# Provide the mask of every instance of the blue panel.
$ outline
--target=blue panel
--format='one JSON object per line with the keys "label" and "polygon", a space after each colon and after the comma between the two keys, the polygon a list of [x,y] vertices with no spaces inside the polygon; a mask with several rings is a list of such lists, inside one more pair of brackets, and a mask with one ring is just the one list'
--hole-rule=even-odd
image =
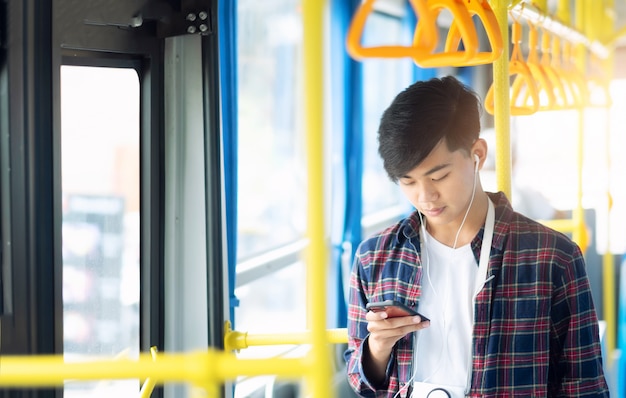
{"label": "blue panel", "polygon": [[361,209],[362,143],[362,103],[361,87],[362,81],[360,64],[350,58],[345,47],[345,40],[351,19],[361,1],[331,0],[330,5],[331,24],[330,29],[331,41],[331,99],[338,102],[333,104],[332,124],[332,133],[333,147],[337,155],[332,159],[343,159],[343,165],[333,165],[333,179],[332,183],[333,200],[331,234],[335,270],[337,306],[337,327],[346,327],[347,313],[344,288],[346,284],[344,276],[348,274],[344,268],[345,249],[351,250],[349,258],[351,260],[354,249],[361,239]]}
{"label": "blue panel", "polygon": [[230,319],[234,329],[234,309],[239,303],[234,291],[236,274],[236,257],[237,249],[236,245],[237,229],[237,165],[238,161],[237,154],[238,141],[237,126],[238,115],[237,98],[237,81],[236,68],[231,67],[237,64],[237,53],[236,18],[237,2],[229,0],[219,0],[218,7],[220,63],[220,71],[222,127],[224,158],[224,172],[226,227],[227,255],[229,287]]}

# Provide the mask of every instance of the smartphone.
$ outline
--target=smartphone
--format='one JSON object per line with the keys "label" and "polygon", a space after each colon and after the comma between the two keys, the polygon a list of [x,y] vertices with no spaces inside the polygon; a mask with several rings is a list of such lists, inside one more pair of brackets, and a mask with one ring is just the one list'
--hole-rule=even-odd
{"label": "smartphone", "polygon": [[402,303],[398,301],[392,300],[387,300],[380,302],[371,302],[366,305],[366,309],[375,312],[385,311],[390,318],[402,316],[408,316],[419,315],[422,321],[430,321],[430,319],[419,313]]}

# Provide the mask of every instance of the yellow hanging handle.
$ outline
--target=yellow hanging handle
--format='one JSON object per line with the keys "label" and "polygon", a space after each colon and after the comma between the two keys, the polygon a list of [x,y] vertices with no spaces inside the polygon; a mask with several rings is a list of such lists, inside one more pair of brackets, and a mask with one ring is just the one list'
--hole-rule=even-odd
{"label": "yellow hanging handle", "polygon": [[542,53],[541,64],[553,88],[555,101],[552,106],[551,110],[559,110],[568,109],[569,107],[567,103],[567,95],[561,78],[553,66],[551,55],[551,45],[549,33],[544,30],[542,34],[541,47]]}
{"label": "yellow hanging handle", "polygon": [[562,85],[564,93],[565,109],[572,109],[578,107],[578,100],[575,94],[575,89],[572,85],[572,83],[566,75],[562,62],[561,49],[561,40],[558,36],[554,36],[552,40],[552,66]]}
{"label": "yellow hanging handle", "polygon": [[[467,8],[462,0],[426,0],[427,12],[429,15],[429,23],[417,23],[414,39],[414,46],[416,49],[416,56],[413,58],[416,64],[422,67],[430,67],[461,66],[470,65],[472,61],[476,56],[479,48],[479,42],[477,32],[471,16]],[[460,50],[451,46],[447,51],[437,52],[436,49],[439,39],[436,22],[442,10],[448,10],[451,14],[458,34],[464,45],[464,50]],[[428,45],[434,32],[435,38],[434,45]]]}
{"label": "yellow hanging handle", "polygon": [[556,100],[552,83],[540,60],[538,53],[538,35],[536,27],[532,23],[528,23],[529,29],[529,53],[527,59],[527,64],[537,85],[539,97],[539,110],[552,110],[556,104]]}
{"label": "yellow hanging handle", "polygon": [[585,107],[589,102],[589,92],[586,80],[582,73],[577,68],[572,57],[571,47],[571,43],[567,41],[563,43],[563,58],[565,61],[563,65],[563,76],[568,81],[572,91],[573,98],[573,102],[576,107]]}
{"label": "yellow hanging handle", "polygon": [[[509,65],[509,76],[516,76],[510,90],[510,115],[530,115],[537,112],[539,108],[539,97],[536,83],[530,70],[523,58],[522,53],[520,48],[522,32],[522,28],[520,23],[515,21],[512,26],[512,38],[513,48]],[[494,84],[492,84],[485,98],[485,108],[489,113],[493,115],[495,110],[494,97]]]}
{"label": "yellow hanging handle", "polygon": [[[503,42],[498,22],[496,17],[488,1],[484,0],[467,0],[463,3],[471,16],[477,16],[482,23],[486,33],[491,48],[490,51],[476,51],[476,54],[470,60],[466,61],[465,66],[469,66],[492,63],[500,57],[503,51]],[[457,51],[461,41],[461,32],[456,19],[454,19],[449,29],[445,45],[445,50],[447,53]],[[467,42],[463,44],[467,47]]]}
{"label": "yellow hanging handle", "polygon": [[437,34],[435,21],[431,20],[431,16],[426,7],[425,0],[409,0],[416,15],[417,19],[417,26],[423,26],[423,35],[421,41],[410,46],[394,45],[385,45],[365,47],[362,44],[362,39],[367,19],[374,10],[374,4],[376,0],[365,0],[361,4],[354,15],[348,30],[346,41],[347,52],[355,59],[370,58],[417,58],[420,51],[426,52],[430,52],[437,46]]}

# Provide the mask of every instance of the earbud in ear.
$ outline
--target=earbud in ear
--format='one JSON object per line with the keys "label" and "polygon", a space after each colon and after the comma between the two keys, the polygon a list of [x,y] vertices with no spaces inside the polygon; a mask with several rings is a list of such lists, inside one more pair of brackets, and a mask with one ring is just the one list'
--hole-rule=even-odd
{"label": "earbud in ear", "polygon": [[475,166],[475,173],[479,172],[478,171],[479,164],[480,160],[480,158],[478,154],[474,154]]}

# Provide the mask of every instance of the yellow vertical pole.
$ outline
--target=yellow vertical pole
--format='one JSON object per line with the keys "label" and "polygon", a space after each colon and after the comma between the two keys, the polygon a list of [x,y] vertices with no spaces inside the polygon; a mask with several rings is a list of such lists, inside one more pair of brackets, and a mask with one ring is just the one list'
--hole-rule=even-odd
{"label": "yellow vertical pole", "polygon": [[[616,304],[617,300],[615,273],[615,260],[611,252],[610,229],[610,215],[612,204],[610,189],[610,184],[607,183],[607,227],[606,251],[603,256],[603,289],[603,314],[607,326],[605,338],[605,346],[609,354],[607,359],[608,365],[612,365],[613,356],[612,354],[616,347],[617,315]],[[607,16],[614,12],[614,0],[603,0],[603,7],[593,7],[589,5],[586,11],[589,15],[589,28],[588,35],[593,40],[599,40],[613,33],[614,25],[614,19]],[[610,108],[607,104],[606,117],[605,147],[607,163],[607,172],[610,177],[610,140],[610,124]],[[602,63],[603,74],[610,77],[609,82],[613,76],[614,54],[612,50],[609,58]]]}
{"label": "yellow vertical pole", "polygon": [[[155,381],[152,378],[148,377],[144,382],[141,388],[140,389],[140,398],[149,398],[151,395],[156,385]],[[151,355],[154,361],[155,359],[156,361],[157,353],[157,348],[156,346],[152,346],[150,350]]]}
{"label": "yellow vertical pole", "polygon": [[[610,248],[610,216],[607,219],[607,233],[606,250],[602,258],[602,289],[603,317],[607,325],[604,343],[608,352],[607,365],[612,366],[613,354],[616,344],[616,289],[614,261]],[[612,21],[607,16],[607,11],[612,14],[614,5],[613,0],[603,0],[601,8],[596,4],[592,5],[588,2],[581,0],[577,0],[576,9],[576,27],[592,40],[602,40],[601,30],[611,33],[613,29]],[[606,110],[607,120],[607,125],[605,137],[607,165],[607,172],[610,176],[610,112],[608,106]],[[608,76],[613,76],[612,60],[610,59],[602,64],[603,73]],[[577,53],[577,67],[584,72],[585,59]],[[610,215],[611,205],[609,187],[607,183],[607,216]]]}
{"label": "yellow vertical pole", "polygon": [[[615,266],[615,259],[611,252],[610,239],[607,242],[607,249],[603,257],[603,270],[604,290],[605,294],[604,299],[607,323],[607,340],[606,347],[611,354],[616,349],[617,312],[616,305],[618,298],[616,293]],[[610,167],[611,138],[610,108],[607,104],[607,113],[606,151],[609,169]],[[612,49],[609,57],[603,64],[603,68],[607,75],[611,77],[608,81],[610,82],[614,75],[614,50]],[[614,31],[615,23],[614,18],[606,17],[596,21],[597,26],[603,26],[606,31],[610,34]],[[606,0],[605,16],[613,13],[615,7],[614,0]],[[609,216],[612,209],[612,200],[609,188],[609,184],[607,184],[607,196]],[[607,234],[610,238],[610,217],[608,216]],[[609,355],[611,361],[613,355]],[[610,174],[610,168],[607,172]]]}
{"label": "yellow vertical pole", "polygon": [[548,14],[547,5],[547,0],[534,0],[533,3],[534,6],[543,12],[547,15]]}
{"label": "yellow vertical pole", "polygon": [[557,10],[556,15],[561,21],[563,23],[568,26],[570,26],[571,22],[570,4],[570,0],[559,0],[557,6]]}
{"label": "yellow vertical pole", "polygon": [[502,54],[493,64],[494,96],[494,123],[496,134],[496,179],[497,189],[505,193],[508,198],[512,200],[511,193],[511,150],[510,127],[509,60],[509,50],[508,11],[509,0],[492,0],[490,3],[498,21],[504,46]]}
{"label": "yellow vertical pole", "polygon": [[307,232],[309,243],[307,254],[307,312],[311,334],[310,370],[307,375],[312,396],[317,398],[332,397],[331,355],[326,332],[326,278],[328,259],[325,241],[324,178],[323,85],[324,10],[326,2],[322,0],[303,0],[304,83],[305,87],[305,128],[306,132],[308,180]]}
{"label": "yellow vertical pole", "polygon": [[[583,252],[585,252],[588,241],[586,238],[586,228],[584,218],[584,212],[582,204],[583,186],[584,141],[585,122],[584,113],[584,105],[577,106],[578,128],[576,151],[577,183],[577,197],[576,206],[573,210],[573,218],[574,228],[572,234],[573,240],[580,245]],[[559,0],[557,11],[557,15],[567,26],[571,26],[571,15],[568,1]],[[582,21],[584,3],[580,0],[576,0],[575,6],[577,10],[576,17],[576,23]],[[584,56],[579,55],[575,58],[577,66],[581,71],[585,71],[585,60]]]}

